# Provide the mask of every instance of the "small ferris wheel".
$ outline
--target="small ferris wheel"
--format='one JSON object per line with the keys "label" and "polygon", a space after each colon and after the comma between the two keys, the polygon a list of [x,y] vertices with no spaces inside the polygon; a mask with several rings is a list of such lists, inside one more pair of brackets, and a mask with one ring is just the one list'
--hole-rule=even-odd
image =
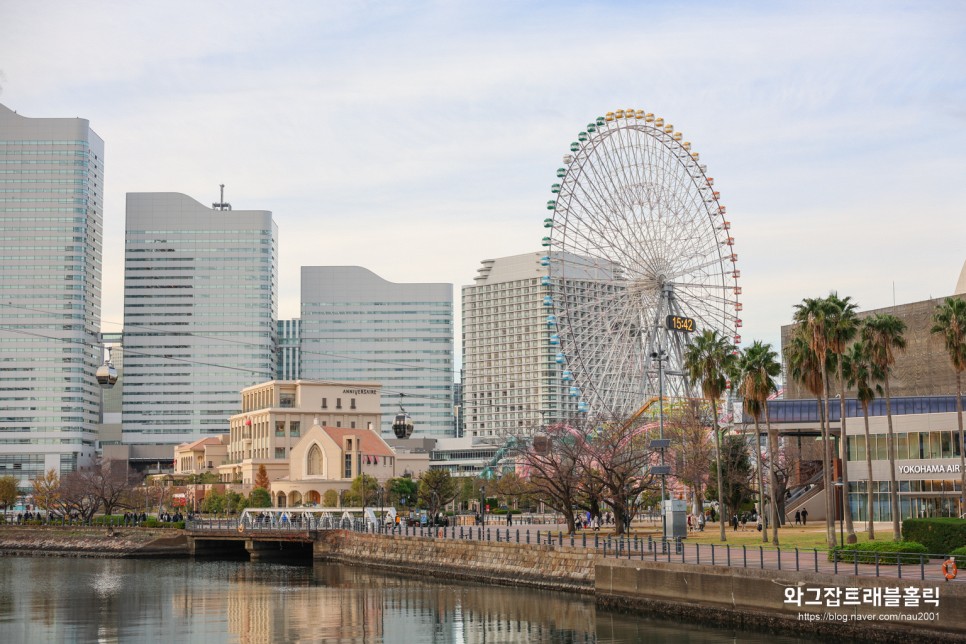
{"label": "small ferris wheel", "polygon": [[657,360],[665,360],[666,396],[689,396],[683,365],[689,334],[680,331],[712,329],[739,344],[740,278],[731,227],[713,180],[688,141],[669,123],[642,110],[628,109],[610,112],[587,125],[572,144],[551,190],[555,197],[546,204],[553,215],[543,221],[550,234],[542,240],[546,253],[541,261],[549,270],[544,280],[550,342],[560,348],[555,360],[562,366],[562,386],[581,399],[581,411],[627,417],[658,393]]}

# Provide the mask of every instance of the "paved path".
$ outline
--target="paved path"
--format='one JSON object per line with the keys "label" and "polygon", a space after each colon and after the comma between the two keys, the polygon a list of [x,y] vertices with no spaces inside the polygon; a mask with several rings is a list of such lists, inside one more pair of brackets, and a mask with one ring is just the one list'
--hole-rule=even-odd
{"label": "paved path", "polygon": [[[571,538],[560,524],[497,525],[489,522],[484,534],[478,526],[461,526],[446,528],[410,528],[402,534],[435,538],[479,540],[481,535],[492,542],[531,543],[547,544],[558,545],[592,548],[602,556],[626,559],[668,562],[684,565],[711,565],[822,573],[843,575],[876,576],[885,578],[946,583],[941,567],[942,559],[929,559],[924,555],[917,563],[897,565],[856,564],[850,561],[830,562],[825,551],[811,549],[773,548],[754,545],[749,546],[682,542],[680,549],[673,541],[662,547],[662,542],[640,537],[620,540],[606,533],[596,533],[583,531]],[[965,570],[950,583],[962,583],[966,578]]]}

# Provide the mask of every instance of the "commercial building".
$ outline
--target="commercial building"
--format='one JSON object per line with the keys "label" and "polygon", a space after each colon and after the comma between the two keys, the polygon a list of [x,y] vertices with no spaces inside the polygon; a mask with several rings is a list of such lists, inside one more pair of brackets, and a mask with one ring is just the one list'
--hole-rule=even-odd
{"label": "commercial building", "polygon": [[451,284],[391,283],[360,266],[316,266],[301,268],[301,379],[376,382],[382,384],[382,411],[381,434],[387,438],[393,435],[390,425],[401,404],[414,420],[416,437],[450,437],[454,436],[453,415],[453,300]]}
{"label": "commercial building", "polygon": [[295,318],[293,319],[278,320],[277,326],[278,330],[278,354],[276,380],[300,380],[301,319]]}
{"label": "commercial building", "polygon": [[561,367],[554,361],[557,350],[550,342],[552,330],[547,323],[548,312],[543,300],[551,293],[546,266],[541,265],[541,252],[519,255],[483,261],[473,284],[462,288],[463,369],[462,396],[463,436],[503,440],[506,436],[528,435],[543,424],[558,422],[576,413],[577,403],[565,396],[561,380]]}
{"label": "commercial building", "polygon": [[0,104],[0,265],[0,436],[0,475],[16,475],[21,490],[28,491],[30,479],[51,469],[64,473],[86,464],[94,454],[101,393],[94,374],[104,360],[98,341],[101,311],[101,261],[103,233],[104,143],[84,118],[26,118]]}
{"label": "commercial building", "polygon": [[[966,510],[961,487],[961,449],[957,422],[955,375],[941,337],[931,334],[933,314],[945,297],[861,312],[860,317],[889,313],[906,322],[906,350],[899,352],[890,379],[892,417],[896,448],[895,474],[898,483],[901,518],[929,516],[961,516]],[[862,407],[854,397],[856,392],[846,390],[846,416],[848,495],[854,520],[859,521],[868,518],[867,486],[873,486],[872,514],[875,521],[891,521],[889,462],[887,448],[888,426],[885,401],[881,397],[873,401],[869,410],[870,441],[866,442]],[[769,402],[770,420],[789,439],[814,440],[820,431],[820,411],[816,400],[786,374],[785,399]],[[792,514],[800,507],[808,507],[810,517],[825,517],[823,486],[819,482],[785,509]],[[841,429],[839,401],[834,399],[829,403],[830,430],[836,442],[836,455]],[[794,325],[782,326],[782,344],[786,346],[795,329]],[[965,297],[966,281],[961,276],[955,297]],[[867,449],[872,453],[871,476],[866,460]]]}
{"label": "commercial building", "polygon": [[380,385],[376,383],[348,382],[314,383],[298,381],[270,381],[242,389],[240,412],[232,416],[229,423],[230,431],[226,462],[218,469],[220,481],[251,485],[260,466],[264,465],[271,481],[289,475],[289,455],[306,431],[315,424],[340,429],[365,429],[380,425]]}
{"label": "commercial building", "polygon": [[125,378],[122,403],[123,443],[132,446],[131,460],[154,458],[153,451],[162,451],[171,459],[171,446],[227,431],[228,418],[240,410],[238,392],[251,385],[273,379],[277,370],[278,230],[269,210],[233,210],[225,203],[212,210],[182,193],[128,193],[125,250],[124,318]]}

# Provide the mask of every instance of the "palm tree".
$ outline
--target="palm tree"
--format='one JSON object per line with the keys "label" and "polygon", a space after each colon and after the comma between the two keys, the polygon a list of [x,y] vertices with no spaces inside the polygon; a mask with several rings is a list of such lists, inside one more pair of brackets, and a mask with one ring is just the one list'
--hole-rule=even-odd
{"label": "palm tree", "polygon": [[905,322],[890,314],[878,314],[866,319],[862,331],[862,338],[866,344],[871,363],[882,370],[887,417],[887,444],[891,485],[890,494],[894,541],[901,541],[898,490],[895,468],[896,451],[891,410],[890,375],[891,368],[895,361],[897,353],[905,350],[906,342],[903,334],[907,328]]}
{"label": "palm tree", "polygon": [[[754,417],[756,442],[758,447],[760,502],[760,510],[764,515],[764,506],[761,465],[761,455],[759,427],[760,416],[764,413],[769,446],[771,502],[770,507],[773,543],[778,546],[778,510],[776,465],[778,456],[777,433],[772,431],[767,408],[767,400],[777,389],[776,379],[782,370],[777,354],[769,345],[756,340],[739,358],[737,368],[739,388],[747,409]],[[768,542],[767,530],[763,530],[763,541]]]}
{"label": "palm tree", "polygon": [[832,492],[831,467],[832,457],[828,426],[829,422],[829,403],[828,399],[829,383],[828,377],[829,319],[835,316],[835,306],[825,298],[805,298],[801,304],[795,305],[794,321],[798,323],[803,337],[814,356],[820,371],[823,402],[822,436],[824,445],[823,454],[823,464],[826,506],[826,521],[827,541],[829,549],[836,548],[836,539],[833,516],[834,498]]}
{"label": "palm tree", "polygon": [[875,540],[873,514],[874,503],[872,465],[872,448],[869,427],[869,406],[875,398],[877,393],[881,396],[883,389],[878,383],[882,378],[882,373],[870,362],[866,344],[860,341],[853,344],[843,357],[844,363],[844,371],[847,377],[847,387],[857,390],[857,398],[863,409],[866,461],[868,474],[867,485],[867,500],[868,516],[867,527],[869,540]]}
{"label": "palm tree", "polygon": [[847,543],[852,544],[857,543],[848,491],[849,485],[847,463],[848,456],[847,451],[845,380],[843,373],[843,357],[849,344],[857,335],[860,323],[856,313],[857,305],[851,301],[851,297],[840,298],[834,290],[826,300],[831,306],[830,314],[827,320],[827,327],[829,339],[829,350],[835,358],[839,388],[840,420],[841,426],[839,444],[839,457],[841,461],[842,495],[843,513]]}
{"label": "palm tree", "polygon": [[717,414],[718,402],[727,387],[726,374],[731,372],[737,348],[715,330],[706,329],[694,338],[685,351],[684,364],[690,386],[700,382],[702,394],[708,401],[711,407],[712,425],[715,442],[716,458],[718,462],[717,475],[720,539],[726,542],[724,516],[721,450],[721,437],[718,430]]}
{"label": "palm tree", "polygon": [[962,499],[966,497],[966,442],[964,442],[964,433],[962,399],[962,373],[966,368],[966,300],[950,298],[946,298],[942,305],[938,305],[933,316],[934,326],[930,329],[933,334],[941,335],[949,355],[953,368],[956,372],[957,414],[959,434],[961,485],[961,502],[960,513],[966,512]]}

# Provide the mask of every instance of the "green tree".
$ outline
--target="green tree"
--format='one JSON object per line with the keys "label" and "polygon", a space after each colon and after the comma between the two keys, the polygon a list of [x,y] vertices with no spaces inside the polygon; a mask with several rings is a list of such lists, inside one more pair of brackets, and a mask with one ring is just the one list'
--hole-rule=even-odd
{"label": "green tree", "polygon": [[804,298],[801,304],[795,305],[793,320],[799,324],[799,331],[814,356],[813,360],[820,372],[823,407],[822,420],[824,489],[826,504],[826,533],[828,548],[835,548],[837,541],[834,526],[834,516],[832,510],[834,503],[832,480],[832,455],[829,426],[829,389],[828,366],[830,338],[830,320],[836,313],[834,304],[823,298]]}
{"label": "green tree", "polygon": [[[727,374],[732,372],[737,348],[715,330],[706,329],[694,338],[685,353],[685,368],[689,382],[692,386],[699,382],[702,394],[709,403],[715,444],[717,461],[721,463],[721,438],[718,427],[718,403],[727,386]],[[718,467],[717,474],[717,487],[719,494],[719,512],[722,516],[719,527],[721,541],[726,541],[724,521],[724,504],[722,472]]]}
{"label": "green tree", "polygon": [[389,502],[395,505],[410,506],[414,505],[417,497],[418,487],[418,483],[409,476],[391,478],[387,483],[387,487],[389,494]]}
{"label": "green tree", "polygon": [[729,513],[722,512],[720,519],[722,526],[726,523],[731,514],[740,514],[742,505],[753,498],[751,483],[753,475],[753,470],[751,465],[746,441],[738,436],[729,435],[723,439],[721,455],[723,465],[716,459],[712,464],[712,469],[716,475],[714,479],[721,481],[722,487],[709,483],[707,492],[709,496],[715,495],[719,499],[725,499],[720,508],[729,508]]}
{"label": "green tree", "polygon": [[226,506],[227,511],[231,514],[238,514],[248,506],[248,499],[243,495],[234,491],[230,490],[225,494]]}
{"label": "green tree", "polygon": [[272,507],[272,499],[270,493],[264,488],[260,487],[256,487],[249,493],[248,507],[259,508],[263,508]]}
{"label": "green tree", "polygon": [[[942,337],[952,365],[956,375],[957,413],[959,440],[961,483],[961,499],[966,498],[966,442],[964,442],[964,429],[962,399],[962,374],[966,367],[966,300],[955,298],[945,298],[944,302],[936,308],[933,318],[933,325],[931,332]],[[966,508],[961,503],[960,512],[966,512]]]}
{"label": "green tree", "polygon": [[[760,507],[761,515],[765,513],[761,461],[760,433],[759,429],[760,417],[764,414],[769,447],[769,470],[771,494],[770,512],[772,527],[772,540],[775,545],[779,546],[778,533],[779,524],[777,491],[778,487],[776,467],[778,456],[777,431],[773,431],[768,413],[767,400],[777,389],[776,378],[782,373],[777,354],[769,344],[756,341],[738,358],[737,369],[738,390],[745,401],[746,411],[754,417],[760,493]],[[763,530],[763,541],[768,542],[767,530]]]}
{"label": "green tree", "polygon": [[890,314],[878,314],[866,319],[862,331],[862,337],[867,346],[870,360],[882,373],[887,416],[887,442],[890,476],[890,495],[893,530],[893,541],[901,541],[898,488],[895,469],[896,452],[891,409],[890,372],[898,353],[904,351],[906,344],[904,336],[906,325],[902,320]]}
{"label": "green tree", "polygon": [[226,512],[227,508],[226,498],[224,494],[214,490],[209,490],[202,501],[201,509],[204,513],[211,514],[222,514]]}
{"label": "green tree", "polygon": [[849,483],[847,462],[848,458],[847,447],[846,379],[844,373],[844,358],[848,345],[856,338],[860,326],[860,322],[856,313],[857,307],[848,296],[841,298],[833,291],[827,298],[830,308],[827,324],[829,336],[829,351],[835,359],[837,380],[839,387],[840,425],[839,456],[841,463],[843,514],[847,543],[852,544],[857,542],[848,495]]}
{"label": "green tree", "polygon": [[448,470],[428,470],[419,477],[418,498],[421,506],[427,508],[431,517],[436,517],[440,510],[455,499],[459,492],[459,484],[450,474]]}
{"label": "green tree", "polygon": [[867,530],[870,541],[875,539],[873,514],[874,504],[874,479],[872,473],[872,446],[869,427],[869,407],[877,394],[881,395],[883,390],[878,382],[882,380],[882,374],[869,360],[867,348],[864,342],[860,341],[852,344],[849,350],[844,356],[844,369],[848,382],[848,388],[857,390],[857,398],[863,409],[866,464],[868,473],[867,486]]}
{"label": "green tree", "polygon": [[322,502],[323,506],[329,508],[338,506],[338,492],[333,489],[329,489],[325,491],[322,497]]}
{"label": "green tree", "polygon": [[353,479],[351,484],[348,496],[348,502],[358,506],[372,506],[376,505],[380,488],[378,480],[374,477],[366,474],[362,474]]}

